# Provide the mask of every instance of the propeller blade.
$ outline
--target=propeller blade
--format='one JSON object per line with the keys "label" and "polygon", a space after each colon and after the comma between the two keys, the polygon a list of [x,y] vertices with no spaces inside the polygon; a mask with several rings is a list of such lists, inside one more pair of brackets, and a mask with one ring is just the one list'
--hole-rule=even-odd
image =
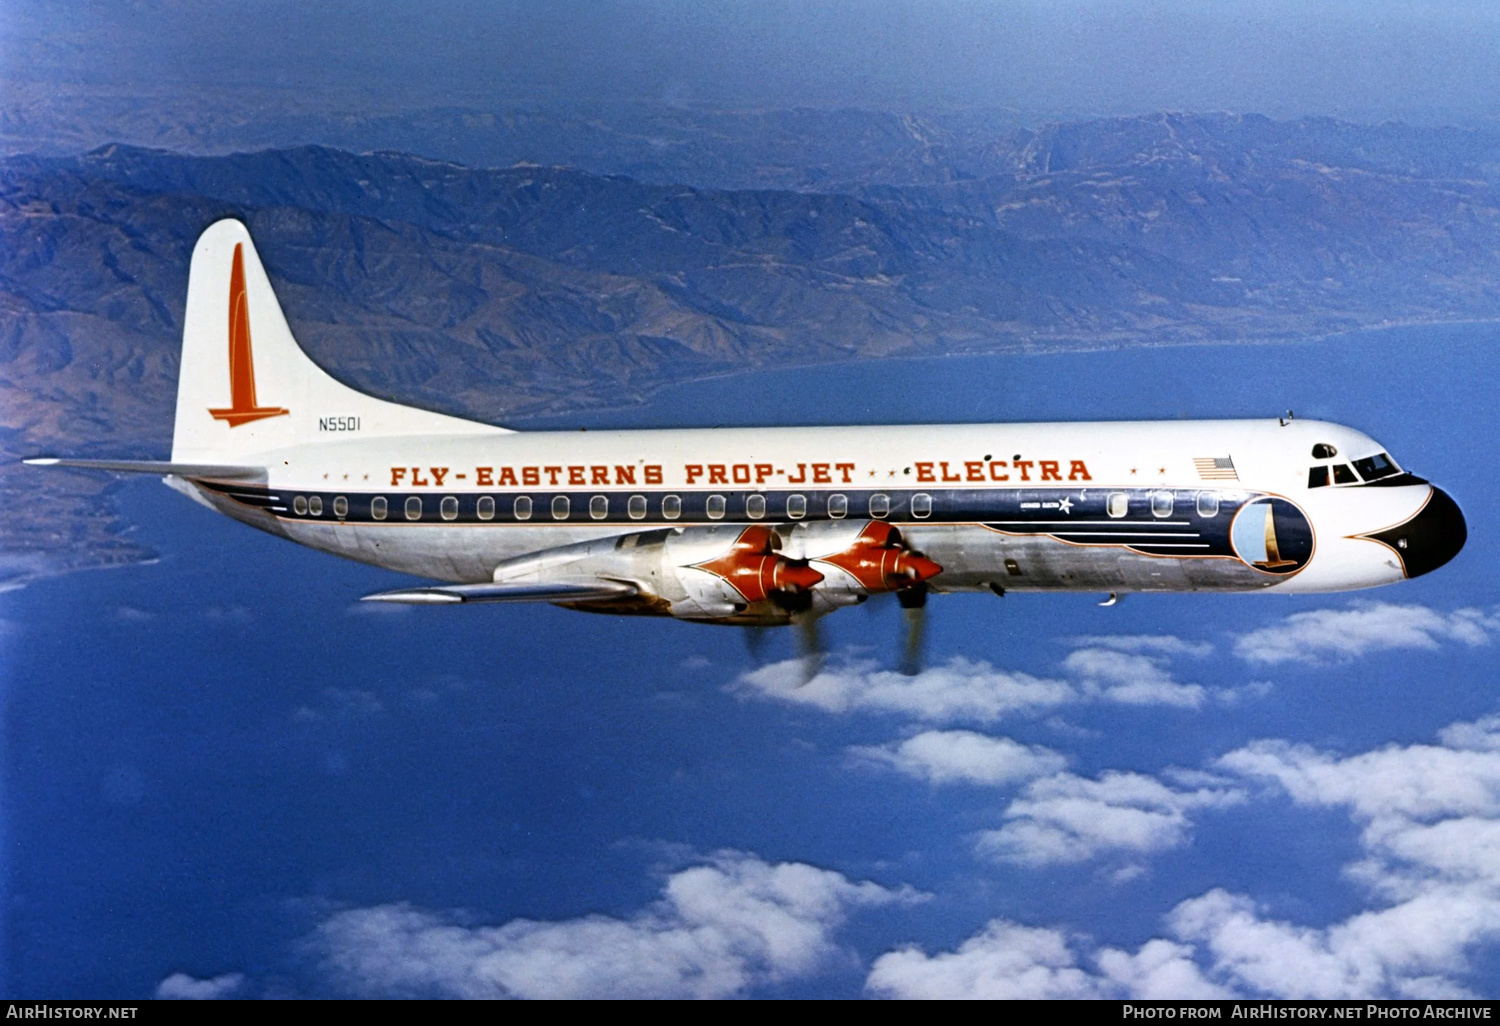
{"label": "propeller blade", "polygon": [[768,629],[760,626],[748,626],[741,629],[748,653],[753,662],[758,665],[762,662],[768,635]]}
{"label": "propeller blade", "polygon": [[802,666],[802,677],[798,687],[806,687],[821,671],[825,661],[825,652],[819,624],[819,616],[807,615],[796,621],[799,633],[800,651]]}
{"label": "propeller blade", "polygon": [[922,582],[896,593],[903,610],[906,628],[900,670],[905,676],[915,676],[921,672],[927,624],[926,616],[927,586]]}

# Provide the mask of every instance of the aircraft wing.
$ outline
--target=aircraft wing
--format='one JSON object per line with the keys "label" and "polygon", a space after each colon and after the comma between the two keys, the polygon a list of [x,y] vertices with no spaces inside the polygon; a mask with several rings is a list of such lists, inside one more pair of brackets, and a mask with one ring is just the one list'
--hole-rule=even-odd
{"label": "aircraft wing", "polygon": [[265,476],[266,468],[232,465],[177,463],[166,461],[111,460],[45,457],[23,459],[26,465],[46,467],[56,466],[83,469],[90,469],[120,472],[171,475],[182,477],[228,479],[239,479]]}
{"label": "aircraft wing", "polygon": [[395,590],[363,596],[361,601],[369,601],[420,604],[444,604],[474,602],[573,602],[626,597],[638,594],[638,589],[630,584],[599,580],[588,583],[511,582],[437,586]]}

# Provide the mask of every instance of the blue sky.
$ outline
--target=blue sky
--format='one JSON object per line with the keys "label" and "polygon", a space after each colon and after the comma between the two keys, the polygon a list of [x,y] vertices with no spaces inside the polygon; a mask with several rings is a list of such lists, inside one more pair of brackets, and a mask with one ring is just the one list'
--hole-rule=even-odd
{"label": "blue sky", "polygon": [[746,389],[767,397],[754,422],[787,420],[836,379],[847,399],[819,419],[919,421],[946,407],[981,418],[1240,415],[1289,407],[1370,430],[1402,461],[1451,489],[1470,517],[1471,543],[1454,563],[1427,577],[1365,596],[1137,596],[1106,610],[1091,596],[942,596],[933,601],[928,670],[913,680],[893,674],[901,622],[894,606],[845,611],[825,622],[834,659],[803,689],[786,633],[753,658],[738,631],[520,607],[373,610],[353,600],[401,578],[300,549],[217,517],[148,480],[128,486],[121,501],[160,563],[44,581],[4,595],[8,993],[31,996],[520,995],[1398,995],[1496,992],[1500,888],[1489,853],[1500,816],[1500,727],[1492,685],[1500,623],[1484,540],[1493,534],[1494,486],[1476,469],[1496,425],[1484,395],[1493,374],[1493,331],[1480,327],[1391,331],[1316,344],[964,359],[754,376],[678,387],[642,409],[590,416],[590,425],[701,422]]}

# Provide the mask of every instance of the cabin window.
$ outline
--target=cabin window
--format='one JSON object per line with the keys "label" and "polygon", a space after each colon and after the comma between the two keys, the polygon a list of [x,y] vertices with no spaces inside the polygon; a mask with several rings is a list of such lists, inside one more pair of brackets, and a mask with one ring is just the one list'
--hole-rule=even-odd
{"label": "cabin window", "polygon": [[727,504],[724,495],[715,494],[709,496],[706,503],[706,513],[709,518],[715,520],[722,519],[725,515]]}
{"label": "cabin window", "polygon": [[340,518],[347,517],[349,506],[348,499],[344,496],[336,496],[333,501],[333,511],[336,516]]}
{"label": "cabin window", "polygon": [[1158,491],[1151,494],[1151,511],[1154,517],[1163,518],[1172,515],[1174,504],[1174,496],[1172,492],[1166,491]]}
{"label": "cabin window", "polygon": [[520,521],[528,520],[532,517],[533,507],[531,497],[522,495],[515,498],[513,505],[513,513],[516,519]]}
{"label": "cabin window", "polygon": [[911,497],[911,512],[914,517],[925,519],[931,515],[933,508],[933,501],[931,495],[926,493],[917,493]]}
{"label": "cabin window", "polygon": [[645,496],[639,495],[634,495],[629,497],[627,504],[627,513],[630,518],[634,520],[642,520],[647,514],[647,500]]}
{"label": "cabin window", "polygon": [[1317,443],[1312,447],[1311,454],[1312,458],[1321,460],[1335,458],[1338,453],[1336,447],[1328,443]]}
{"label": "cabin window", "polygon": [[682,505],[681,498],[676,495],[665,495],[662,500],[662,516],[667,519],[672,520],[678,519],[681,515],[682,509]]}
{"label": "cabin window", "polygon": [[308,503],[309,512],[314,516],[321,516],[323,511],[323,501],[321,496],[310,496]]}
{"label": "cabin window", "polygon": [[1385,453],[1381,453],[1374,456],[1353,461],[1354,467],[1366,481],[1372,481],[1400,473],[1400,471]]}
{"label": "cabin window", "polygon": [[848,501],[846,495],[836,493],[828,496],[827,507],[828,516],[835,519],[843,519],[848,513]]}
{"label": "cabin window", "polygon": [[382,521],[387,518],[388,506],[387,499],[382,496],[376,496],[371,501],[371,515],[374,520]]}
{"label": "cabin window", "polygon": [[754,519],[760,519],[765,516],[767,507],[765,496],[757,493],[747,497],[746,502],[746,513],[749,518]]}
{"label": "cabin window", "polygon": [[552,517],[556,520],[566,520],[570,512],[570,501],[568,496],[564,495],[559,495],[554,497],[551,504],[551,509]]}
{"label": "cabin window", "polygon": [[794,494],[787,497],[786,504],[786,512],[788,517],[794,519],[801,519],[806,515],[807,505],[805,496],[801,494]]}
{"label": "cabin window", "polygon": [[1218,493],[1209,491],[1202,491],[1197,494],[1196,507],[1198,516],[1204,518],[1212,518],[1218,514],[1220,503]]}
{"label": "cabin window", "polygon": [[1359,483],[1359,479],[1350,468],[1347,464],[1337,464],[1332,467],[1334,483],[1339,485],[1346,484],[1354,484]]}
{"label": "cabin window", "polygon": [[890,499],[886,494],[877,493],[870,496],[868,506],[869,516],[879,519],[886,517],[890,510]]}
{"label": "cabin window", "polygon": [[605,519],[608,514],[609,508],[608,497],[601,495],[595,495],[590,499],[589,510],[589,514],[592,519],[599,520]]}
{"label": "cabin window", "polygon": [[415,521],[421,518],[423,510],[423,503],[421,498],[417,496],[410,496],[405,502],[405,515],[408,520]]}
{"label": "cabin window", "polygon": [[479,519],[483,521],[491,520],[495,515],[495,499],[491,496],[482,496],[477,500],[476,507],[476,514]]}
{"label": "cabin window", "polygon": [[1330,470],[1329,466],[1313,466],[1309,470],[1307,487],[1310,489],[1324,487],[1329,484]]}
{"label": "cabin window", "polygon": [[307,499],[303,496],[299,495],[294,497],[293,504],[293,510],[298,516],[306,515],[308,508]]}
{"label": "cabin window", "polygon": [[1127,493],[1119,492],[1109,494],[1106,506],[1107,515],[1112,518],[1121,518],[1127,515],[1129,508],[1129,498]]}
{"label": "cabin window", "polygon": [[440,504],[440,514],[443,520],[448,521],[452,521],[457,518],[459,511],[459,502],[457,498],[452,496],[448,496],[443,498]]}

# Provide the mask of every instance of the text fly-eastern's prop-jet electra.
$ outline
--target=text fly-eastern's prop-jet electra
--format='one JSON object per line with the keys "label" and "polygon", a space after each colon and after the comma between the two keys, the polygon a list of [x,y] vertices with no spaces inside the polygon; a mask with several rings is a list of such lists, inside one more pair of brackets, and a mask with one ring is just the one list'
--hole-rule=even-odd
{"label": "text fly-eastern's prop-jet electra", "polygon": [[161,474],[172,487],[237,520],[320,550],[441,582],[365,596],[369,600],[416,603],[541,601],[581,610],[752,626],[810,623],[824,613],[890,591],[909,609],[920,609],[930,592],[1006,591],[1244,591],[1321,592],[1374,587],[1426,573],[1448,562],[1467,540],[1464,517],[1448,494],[1399,467],[1375,440],[1345,426],[1294,419],[557,432],[518,432],[378,400],[337,382],[309,359],[294,339],[244,224],[224,219],[203,232],[192,257],[170,462],[41,458],[29,463]]}

